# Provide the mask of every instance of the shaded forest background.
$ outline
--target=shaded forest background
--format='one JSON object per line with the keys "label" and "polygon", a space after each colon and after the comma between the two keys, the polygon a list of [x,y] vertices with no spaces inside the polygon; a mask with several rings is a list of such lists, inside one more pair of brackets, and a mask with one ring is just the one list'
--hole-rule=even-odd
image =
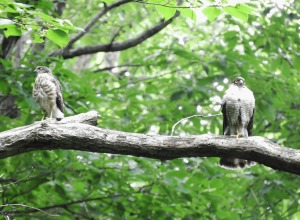
{"label": "shaded forest background", "polygon": [[[208,116],[220,113],[221,97],[232,79],[237,76],[243,76],[256,98],[256,109],[254,127],[254,135],[266,137],[283,146],[300,149],[300,102],[299,89],[300,83],[299,20],[300,1],[252,1],[247,3],[226,1],[133,1],[129,0],[113,1],[90,1],[80,0],[58,1],[14,1],[4,0],[0,5],[0,114],[0,131],[30,124],[42,118],[41,112],[31,95],[35,75],[33,71],[37,65],[49,66],[61,82],[66,106],[66,115],[72,115],[95,109],[102,115],[98,126],[105,128],[138,133],[170,135],[173,125],[182,118],[197,114]],[[53,219],[55,214],[60,219],[202,219],[299,219],[299,178],[294,175],[276,171],[261,165],[238,171],[226,170],[218,167],[218,158],[189,158],[164,161],[127,156],[56,150],[50,151],[32,152],[0,160],[0,215],[26,219],[38,218]],[[206,118],[194,118],[182,122],[175,129],[175,135],[222,134],[222,116],[214,116]]]}

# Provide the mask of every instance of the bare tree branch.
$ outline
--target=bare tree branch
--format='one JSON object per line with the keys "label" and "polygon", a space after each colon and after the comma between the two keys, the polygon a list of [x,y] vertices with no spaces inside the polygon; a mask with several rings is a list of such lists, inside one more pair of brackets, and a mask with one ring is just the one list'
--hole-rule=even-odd
{"label": "bare tree branch", "polygon": [[73,58],[74,57],[87,54],[91,54],[99,52],[109,52],[126,50],[127,49],[135,46],[139,44],[156,34],[163,29],[173,22],[174,19],[180,15],[181,14],[177,11],[173,17],[166,21],[162,21],[148,30],[145,31],[136,37],[127,41],[119,42],[90,46],[86,46],[73,49],[57,50],[49,54],[49,56],[60,56],[60,55],[65,59]]}
{"label": "bare tree branch", "polygon": [[154,79],[164,76],[168,74],[171,74],[176,71],[170,71],[172,72],[168,72],[164,73],[149,77],[143,77],[139,79],[131,81],[127,83],[121,84],[119,87],[113,88],[107,91],[110,92],[124,88],[125,88],[129,85],[132,85],[142,82]]}
{"label": "bare tree branch", "polygon": [[118,7],[122,5],[134,1],[132,0],[122,0],[120,1],[119,1],[109,5],[104,5],[104,8],[96,14],[90,22],[84,27],[84,31],[81,32],[71,38],[67,46],[65,47],[69,48],[78,40],[86,34],[94,25],[101,17],[114,8]]}
{"label": "bare tree branch", "polygon": [[115,68],[126,67],[137,67],[146,66],[148,65],[138,64],[133,64],[127,63],[129,64],[122,64],[114,66],[111,66],[103,68],[98,69],[93,71],[95,73],[106,71],[107,71],[111,70]]}
{"label": "bare tree branch", "polygon": [[[76,123],[76,116],[72,116],[73,118],[70,123],[65,123],[70,119],[66,118],[59,122],[52,120],[37,122],[31,125],[17,128],[0,133],[0,158],[5,158],[27,152],[37,150],[52,150],[56,149],[73,150],[128,155],[168,160],[185,157],[230,157],[251,160],[265,165],[274,169],[280,170],[300,175],[300,150],[282,147],[265,138],[261,137],[236,138],[232,137],[205,134],[203,135],[182,137],[174,136],[146,135],[142,134],[122,132],[113,130],[103,129],[98,127],[80,123],[81,115]],[[94,116],[88,121],[96,123],[98,117],[94,112],[88,112],[89,117]]]}

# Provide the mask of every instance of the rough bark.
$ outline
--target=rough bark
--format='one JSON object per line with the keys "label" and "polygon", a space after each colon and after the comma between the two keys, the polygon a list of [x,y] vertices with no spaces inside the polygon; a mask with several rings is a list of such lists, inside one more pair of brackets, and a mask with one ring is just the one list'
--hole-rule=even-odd
{"label": "rough bark", "polygon": [[282,147],[265,138],[260,137],[238,138],[215,135],[204,134],[204,135],[180,137],[174,136],[149,135],[123,132],[96,127],[98,116],[97,112],[93,111],[87,113],[65,118],[59,122],[52,120],[39,121],[31,125],[17,128],[0,133],[0,158],[4,158],[35,150],[52,150],[57,149],[86,151],[93,152],[129,155],[159,159],[168,160],[185,157],[231,157],[251,160],[275,169],[284,171],[295,174],[300,175],[300,152],[299,150]]}

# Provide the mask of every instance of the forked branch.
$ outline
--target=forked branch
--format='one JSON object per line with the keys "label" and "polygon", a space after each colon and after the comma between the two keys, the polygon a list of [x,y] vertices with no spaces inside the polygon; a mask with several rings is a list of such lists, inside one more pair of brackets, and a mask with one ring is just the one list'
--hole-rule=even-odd
{"label": "forked branch", "polygon": [[49,56],[61,56],[65,59],[67,59],[83,55],[89,54],[93,54],[99,52],[110,52],[126,50],[126,49],[134,47],[143,42],[149,38],[153,36],[162,30],[166,27],[171,23],[172,23],[174,19],[180,15],[181,14],[177,11],[173,17],[166,21],[161,21],[157,24],[133,38],[125,41],[117,42],[112,42],[105,44],[94,45],[75,48],[66,48],[63,50],[56,50],[49,54]]}

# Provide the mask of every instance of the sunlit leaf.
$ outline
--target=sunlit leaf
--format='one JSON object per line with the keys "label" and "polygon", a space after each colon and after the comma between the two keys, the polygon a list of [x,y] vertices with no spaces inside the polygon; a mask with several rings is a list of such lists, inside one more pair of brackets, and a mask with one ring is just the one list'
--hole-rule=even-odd
{"label": "sunlit leaf", "polygon": [[49,31],[48,29],[48,33],[47,31],[46,37],[58,45],[62,48],[62,47],[66,46],[69,41],[69,35],[65,32],[59,29],[50,29]]}
{"label": "sunlit leaf", "polygon": [[222,8],[223,11],[229,14],[234,17],[238,18],[244,21],[247,21],[248,19],[248,14],[243,12],[244,11],[238,10],[238,9],[234,7],[229,6],[227,7]]}
{"label": "sunlit leaf", "polygon": [[0,26],[0,29],[3,29],[4,31],[5,37],[16,36],[21,36],[22,32],[21,31],[17,26],[12,24],[13,25],[9,24],[11,25],[4,25]]}
{"label": "sunlit leaf", "polygon": [[215,7],[210,6],[212,7],[207,7],[202,10],[202,12],[210,21],[214,21],[221,13],[221,10],[219,8]]}
{"label": "sunlit leaf", "polygon": [[252,14],[253,13],[253,9],[250,7],[244,4],[239,4],[236,6],[236,10],[237,8],[238,10],[243,12],[247,14]]}
{"label": "sunlit leaf", "polygon": [[166,19],[164,20],[167,20],[174,16],[174,15],[176,12],[176,8],[172,8],[161,6],[156,6],[156,8],[161,15]]}
{"label": "sunlit leaf", "polygon": [[195,21],[196,21],[197,17],[197,16],[193,9],[189,8],[179,8],[178,10],[180,11],[181,15],[191,19]]}
{"label": "sunlit leaf", "polygon": [[33,43],[40,43],[44,42],[44,39],[39,35],[35,34],[33,38],[33,40],[34,38]]}

